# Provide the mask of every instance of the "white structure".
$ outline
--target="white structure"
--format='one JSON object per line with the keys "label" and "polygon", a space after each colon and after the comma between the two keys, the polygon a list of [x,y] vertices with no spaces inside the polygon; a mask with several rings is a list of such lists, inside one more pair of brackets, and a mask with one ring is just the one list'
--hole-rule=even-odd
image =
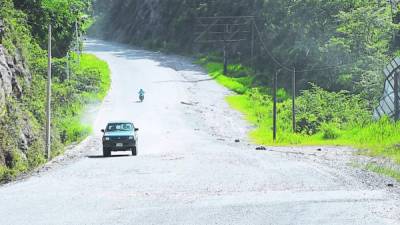
{"label": "white structure", "polygon": [[375,109],[374,114],[374,119],[378,119],[385,115],[390,117],[393,118],[395,113],[395,97],[394,88],[395,86],[394,81],[394,77],[395,73],[396,73],[400,74],[400,57],[396,57],[390,64],[389,63],[383,71],[386,78],[384,89],[383,97],[381,98],[379,106]]}

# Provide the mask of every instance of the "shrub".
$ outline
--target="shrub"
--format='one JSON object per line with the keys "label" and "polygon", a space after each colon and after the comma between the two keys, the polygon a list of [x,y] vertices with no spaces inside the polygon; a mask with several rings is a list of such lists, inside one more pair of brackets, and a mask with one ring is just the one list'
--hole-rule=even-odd
{"label": "shrub", "polygon": [[281,88],[280,87],[277,91],[277,100],[278,102],[282,102],[289,99],[290,98],[288,94],[285,89]]}
{"label": "shrub", "polygon": [[351,126],[363,125],[371,121],[371,114],[367,106],[368,106],[367,102],[359,97],[358,95],[351,95],[347,92],[343,91],[339,92],[328,92],[319,87],[312,85],[311,89],[302,92],[302,95],[297,98],[297,122],[298,132],[309,134],[316,134],[320,129],[321,125],[325,123],[330,124],[332,123],[337,124],[339,129]]}
{"label": "shrub", "polygon": [[333,140],[339,138],[340,134],[340,131],[337,124],[331,123],[323,123],[321,126],[321,130],[323,139],[329,140]]}

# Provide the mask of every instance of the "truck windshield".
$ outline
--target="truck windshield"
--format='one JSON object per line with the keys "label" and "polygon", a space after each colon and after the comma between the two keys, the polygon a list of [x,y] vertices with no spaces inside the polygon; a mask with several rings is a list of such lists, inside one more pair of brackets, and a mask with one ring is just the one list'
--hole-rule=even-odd
{"label": "truck windshield", "polygon": [[106,131],[108,132],[123,131],[132,131],[134,127],[133,124],[129,123],[111,123],[113,124],[108,124],[107,127]]}

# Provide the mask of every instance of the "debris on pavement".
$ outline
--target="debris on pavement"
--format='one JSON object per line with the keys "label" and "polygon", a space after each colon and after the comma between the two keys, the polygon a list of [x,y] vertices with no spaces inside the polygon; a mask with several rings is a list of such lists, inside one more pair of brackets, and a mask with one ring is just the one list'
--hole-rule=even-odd
{"label": "debris on pavement", "polygon": [[181,101],[181,104],[186,105],[193,106],[199,104],[199,102],[187,102]]}

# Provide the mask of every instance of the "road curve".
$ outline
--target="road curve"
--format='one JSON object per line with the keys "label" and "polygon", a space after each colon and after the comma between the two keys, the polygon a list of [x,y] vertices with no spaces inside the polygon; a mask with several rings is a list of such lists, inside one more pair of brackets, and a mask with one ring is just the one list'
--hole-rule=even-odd
{"label": "road curve", "polygon": [[[333,224],[400,224],[399,196],[383,187],[367,184],[356,169],[320,162],[314,156],[318,153],[289,154],[297,152],[284,148],[273,151],[255,151],[253,146],[246,141],[246,134],[250,128],[237,112],[230,109],[223,99],[230,92],[218,85],[188,60],[179,57],[130,48],[123,45],[94,40],[86,42],[86,50],[109,62],[112,73],[112,88],[95,116],[94,125],[95,134],[75,148],[84,154],[76,159],[35,175],[27,179],[0,187],[0,225],[47,225],[172,224],[192,225],[197,224],[247,224],[251,225],[280,224],[302,224],[306,225]],[[116,153],[113,158],[101,158],[100,130],[108,120],[132,120],[140,129],[138,158]],[[137,103],[137,93],[140,87],[146,91],[145,103]],[[241,139],[238,144],[234,139]]]}

